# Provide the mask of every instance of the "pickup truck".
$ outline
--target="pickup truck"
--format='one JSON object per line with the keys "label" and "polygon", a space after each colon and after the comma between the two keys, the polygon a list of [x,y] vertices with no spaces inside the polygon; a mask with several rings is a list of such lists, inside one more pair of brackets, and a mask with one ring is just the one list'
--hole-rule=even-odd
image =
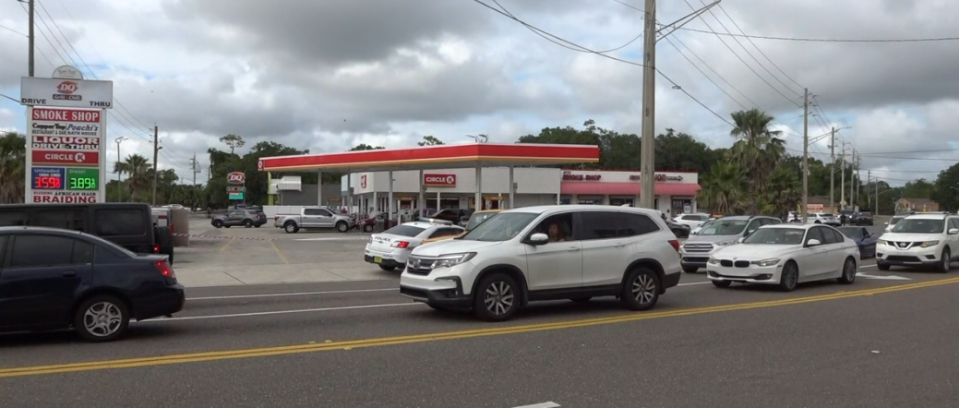
{"label": "pickup truck", "polygon": [[334,228],[340,232],[346,232],[353,228],[353,221],[349,216],[337,214],[324,207],[303,207],[298,214],[277,214],[274,218],[274,226],[277,228],[282,228],[288,233],[296,233],[302,228]]}

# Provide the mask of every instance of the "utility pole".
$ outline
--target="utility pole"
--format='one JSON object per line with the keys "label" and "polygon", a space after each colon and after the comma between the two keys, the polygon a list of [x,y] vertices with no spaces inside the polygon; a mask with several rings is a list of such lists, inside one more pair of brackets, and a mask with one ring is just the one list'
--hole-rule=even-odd
{"label": "utility pole", "polygon": [[117,145],[117,171],[118,177],[117,181],[118,181],[117,187],[118,193],[118,202],[122,202],[122,192],[121,177],[121,173],[119,165],[121,161],[120,146],[121,142],[128,138],[121,136],[117,137],[115,141]]}
{"label": "utility pole", "polygon": [[874,217],[879,215],[879,207],[880,209],[879,200],[879,180],[878,176],[877,176],[874,187],[875,193],[875,204]]}
{"label": "utility pole", "polygon": [[808,160],[808,149],[809,145],[808,126],[808,119],[809,95],[808,88],[804,88],[804,111],[803,154],[802,177],[802,186],[803,190],[802,197],[802,207],[801,209],[803,224],[808,223],[808,177],[809,173]]}
{"label": "utility pole", "polygon": [[855,199],[856,187],[855,189],[857,172],[858,169],[856,163],[856,153],[855,149],[852,149],[852,154],[850,164],[851,168],[850,187],[850,194],[849,192],[850,200],[850,207],[854,208],[855,204]]}
{"label": "utility pole", "polygon": [[868,189],[868,184],[871,180],[871,170],[867,170],[867,178],[866,191],[866,195],[867,207],[871,207],[870,202],[869,204],[870,198],[869,192]]}
{"label": "utility pole", "polygon": [[655,137],[654,133],[655,107],[655,81],[656,41],[657,37],[656,24],[656,0],[645,0],[644,34],[643,85],[641,150],[640,154],[641,168],[641,187],[639,207],[644,208],[654,209],[655,205]]}
{"label": "utility pole", "polygon": [[154,129],[154,139],[153,143],[154,147],[153,152],[153,195],[152,202],[154,206],[157,204],[157,182],[158,178],[157,169],[157,162],[158,152],[160,148],[158,141],[158,126],[155,125],[153,131]]}
{"label": "utility pole", "polygon": [[830,146],[831,162],[829,167],[830,171],[830,211],[835,211],[834,188],[835,159],[835,153],[834,149],[835,145],[835,136],[836,130],[834,126],[831,130]]}
{"label": "utility pole", "polygon": [[28,0],[28,48],[29,46],[28,55],[28,77],[34,77],[35,67],[35,37],[34,28],[35,0]]}
{"label": "utility pole", "polygon": [[[861,203],[863,201],[861,193],[861,173],[859,173],[861,170],[861,154],[856,156],[856,173],[858,181],[855,184],[855,195]],[[868,184],[868,179],[867,182]]]}
{"label": "utility pole", "polygon": [[198,171],[196,158],[196,154],[194,153],[193,157],[191,160],[191,169],[193,173],[192,182],[192,186],[195,187],[196,185],[196,175]]}
{"label": "utility pole", "polygon": [[841,186],[840,189],[840,211],[844,207],[843,203],[845,202],[845,159],[844,161],[845,155],[845,149],[846,143],[844,140],[842,143],[842,151],[840,157]]}

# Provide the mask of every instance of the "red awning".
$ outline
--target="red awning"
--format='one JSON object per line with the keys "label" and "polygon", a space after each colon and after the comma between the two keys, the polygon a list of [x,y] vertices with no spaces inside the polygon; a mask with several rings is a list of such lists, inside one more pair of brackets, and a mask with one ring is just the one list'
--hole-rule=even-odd
{"label": "red awning", "polygon": [[[639,183],[627,182],[601,183],[602,182],[561,182],[561,194],[568,195],[596,195],[600,196],[611,195],[618,195],[635,196],[640,194],[641,188]],[[662,196],[694,196],[701,188],[699,184],[693,183],[657,183],[655,186],[655,194]]]}

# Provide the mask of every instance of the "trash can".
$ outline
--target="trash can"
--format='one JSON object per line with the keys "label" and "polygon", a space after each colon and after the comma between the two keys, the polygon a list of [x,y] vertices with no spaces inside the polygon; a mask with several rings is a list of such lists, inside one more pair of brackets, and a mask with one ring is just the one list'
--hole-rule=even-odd
{"label": "trash can", "polygon": [[374,232],[382,232],[386,229],[384,229],[385,223],[385,218],[383,217],[376,217],[374,224]]}

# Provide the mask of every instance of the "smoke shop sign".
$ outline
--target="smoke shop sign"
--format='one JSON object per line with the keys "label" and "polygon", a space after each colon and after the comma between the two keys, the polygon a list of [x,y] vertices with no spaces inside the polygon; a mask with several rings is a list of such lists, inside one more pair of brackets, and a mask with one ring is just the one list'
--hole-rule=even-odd
{"label": "smoke shop sign", "polygon": [[[657,182],[678,181],[682,181],[683,177],[680,175],[669,175],[661,173],[654,174],[654,181]],[[637,181],[641,180],[641,175],[630,175],[630,181]]]}
{"label": "smoke shop sign", "polygon": [[601,174],[574,174],[568,171],[564,172],[562,180],[565,181],[597,181],[601,179]]}

